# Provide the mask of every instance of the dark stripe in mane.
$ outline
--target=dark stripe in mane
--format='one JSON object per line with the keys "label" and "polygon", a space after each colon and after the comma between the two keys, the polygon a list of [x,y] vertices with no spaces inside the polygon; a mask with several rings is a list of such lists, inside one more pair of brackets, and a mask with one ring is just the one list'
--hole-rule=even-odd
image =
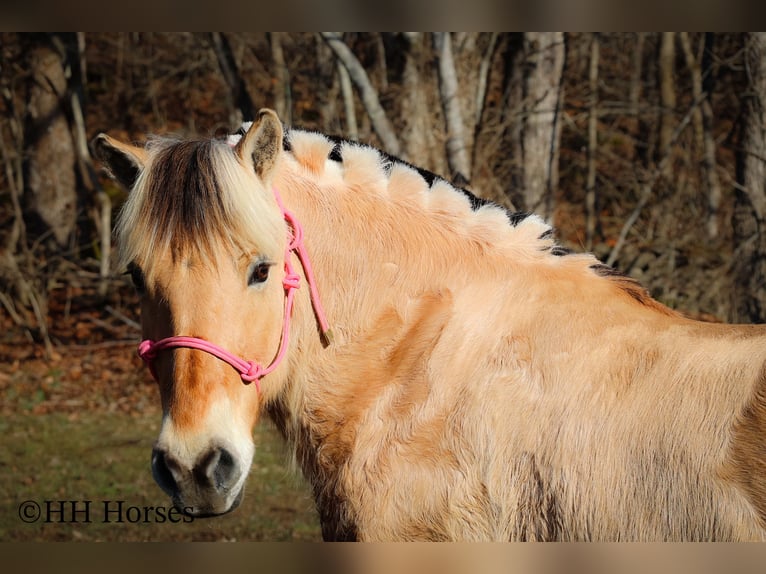
{"label": "dark stripe in mane", "polygon": [[232,217],[224,202],[213,161],[213,151],[216,146],[227,145],[217,140],[192,140],[171,143],[157,152],[144,192],[140,217],[141,221],[152,221],[157,232],[160,245],[170,244],[174,252],[185,251],[192,248],[206,252],[212,248],[210,229],[229,229],[232,225]]}
{"label": "dark stripe in mane", "polygon": [[[456,190],[465,195],[470,201],[471,209],[475,211],[485,206],[490,205],[503,209],[507,214],[510,224],[514,226],[531,215],[526,212],[513,212],[491,201],[477,196],[465,188],[430,171],[412,164],[404,160],[379,149],[374,148],[383,160],[383,169],[388,175],[395,164],[403,165],[417,172],[424,180],[430,189],[435,182],[442,181],[446,182]],[[336,135],[320,134],[334,144],[328,155],[328,159],[341,163],[343,160],[341,151],[343,144],[364,145]],[[292,152],[289,127],[285,126],[285,136],[283,140],[283,151]]]}
{"label": "dark stripe in mane", "polygon": [[622,272],[612,267],[602,263],[595,263],[589,267],[598,275],[607,278],[615,283],[627,294],[642,305],[651,307],[667,315],[676,315],[676,312],[663,305],[651,297],[650,293],[636,280],[626,275]]}
{"label": "dark stripe in mane", "polygon": [[[530,216],[530,212],[520,211],[514,212],[489,200],[477,196],[470,191],[428,170],[419,167],[379,149],[374,149],[382,158],[384,171],[389,175],[394,165],[400,164],[416,171],[424,180],[430,189],[436,181],[444,181],[456,190],[466,196],[469,200],[471,209],[475,211],[485,206],[493,206],[503,210],[506,214],[510,225],[514,227]],[[333,146],[328,155],[328,159],[341,163],[343,161],[341,149],[344,144],[363,145],[336,135],[320,134],[332,142]],[[568,248],[555,245],[550,248],[550,253],[555,256],[562,256],[572,253]],[[283,141],[283,149],[288,152],[292,151],[290,139],[290,131],[288,126],[284,126],[285,134]],[[546,238],[554,233],[552,229],[542,234],[541,239]]]}
{"label": "dark stripe in mane", "polygon": [[[473,212],[488,205],[502,209],[506,214],[510,225],[514,227],[518,225],[533,214],[525,211],[512,211],[491,201],[477,196],[463,187],[459,186],[432,172],[419,167],[379,149],[373,148],[382,158],[384,171],[389,174],[394,165],[398,164],[406,166],[416,171],[431,188],[436,182],[443,181],[468,198]],[[655,307],[666,313],[673,313],[672,311],[655,301],[648,292],[640,283],[617,270],[602,263],[595,263],[589,267],[598,275],[609,279],[616,283],[630,296],[641,304]],[[334,135],[320,134],[334,144],[328,155],[329,160],[343,163],[342,148],[344,144],[357,145],[365,145]],[[552,256],[561,257],[572,254],[572,250],[554,243],[551,247],[545,247]],[[283,149],[288,152],[292,151],[290,139],[290,130],[289,126],[284,126],[285,134],[283,141]],[[555,231],[551,228],[541,234],[540,240],[550,239]]]}

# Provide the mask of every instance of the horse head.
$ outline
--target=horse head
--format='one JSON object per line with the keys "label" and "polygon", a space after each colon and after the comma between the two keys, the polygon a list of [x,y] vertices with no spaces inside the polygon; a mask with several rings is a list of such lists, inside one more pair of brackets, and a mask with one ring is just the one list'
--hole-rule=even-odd
{"label": "horse head", "polygon": [[122,263],[129,270],[140,298],[143,343],[140,351],[159,385],[163,414],[161,431],[152,453],[153,478],[181,510],[193,516],[215,515],[231,511],[240,502],[254,452],[252,432],[264,399],[258,382],[264,371],[278,367],[275,357],[284,351],[284,322],[290,317],[285,301],[291,279],[284,271],[289,264],[290,228],[271,187],[282,148],[283,129],[274,111],[264,110],[236,145],[215,139],[191,141],[157,139],[141,149],[100,134],[93,146],[114,177],[132,191],[120,214],[117,232]]}

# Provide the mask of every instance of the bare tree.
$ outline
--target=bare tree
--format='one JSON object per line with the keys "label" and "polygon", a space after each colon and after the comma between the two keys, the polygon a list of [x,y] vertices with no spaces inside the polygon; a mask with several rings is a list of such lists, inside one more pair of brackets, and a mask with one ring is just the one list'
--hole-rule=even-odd
{"label": "bare tree", "polygon": [[743,101],[743,127],[742,142],[737,165],[737,185],[735,189],[735,208],[732,221],[736,250],[734,258],[734,293],[735,321],[766,321],[766,232],[764,226],[766,222],[766,32],[746,33],[746,49],[745,62],[749,80],[749,89]]}
{"label": "bare tree", "polygon": [[228,39],[224,33],[210,33],[211,44],[215,53],[222,74],[233,98],[230,121],[231,126],[238,125],[243,121],[253,120],[256,109],[241,75],[240,70]]}
{"label": "bare tree", "polygon": [[347,70],[339,60],[337,63],[337,69],[344,105],[344,112],[346,120],[346,134],[349,139],[354,140],[358,140],[359,136],[354,99],[353,91],[350,78]]}
{"label": "bare tree", "polygon": [[492,32],[486,49],[482,57],[479,69],[477,84],[475,106],[474,133],[480,130],[484,113],[485,105],[487,94],[489,77],[491,72],[491,65],[498,39],[498,33]]}
{"label": "bare tree", "polygon": [[[675,32],[665,32],[661,34],[659,60],[660,111],[659,150],[660,156],[664,155],[668,149],[673,136],[675,125],[676,94],[675,85]],[[670,169],[672,165],[669,161],[666,165],[665,176],[670,176]]]}
{"label": "bare tree", "polygon": [[590,100],[588,106],[588,147],[586,193],[586,249],[590,251],[593,245],[597,222],[596,179],[596,154],[598,143],[597,125],[598,121],[598,82],[599,60],[599,36],[595,33],[591,35],[589,66],[589,93]]}
{"label": "bare tree", "polygon": [[89,149],[83,109],[84,105],[83,96],[86,79],[85,39],[84,33],[77,33],[69,39],[69,47],[65,46],[58,38],[54,36],[54,42],[62,52],[69,50],[68,65],[66,70],[70,88],[68,92],[69,101],[67,102],[71,117],[71,129],[76,155],[76,166],[80,184],[87,200],[83,202],[91,208],[91,214],[100,239],[100,262],[99,271],[100,279],[98,291],[101,296],[106,296],[108,288],[108,280],[111,273],[111,235],[112,229],[111,218],[112,206],[111,199],[103,190],[96,175]]}
{"label": "bare tree", "polygon": [[341,112],[338,104],[341,99],[338,68],[342,66],[326,42],[317,36],[313,41],[316,57],[316,72],[312,87],[315,94],[314,105],[319,114],[319,129],[327,133],[336,133],[341,132]]}
{"label": "bare tree", "polygon": [[[687,65],[691,75],[692,95],[698,106],[694,111],[692,118],[695,137],[695,147],[702,157],[703,182],[705,186],[708,205],[707,232],[710,239],[718,238],[718,214],[720,207],[722,193],[717,172],[716,145],[713,133],[713,114],[710,102],[710,94],[703,91],[703,72],[701,62],[702,58],[695,56],[688,33],[680,31],[679,38]],[[704,34],[700,42],[702,50],[708,49],[706,45],[712,38],[712,34]]]}
{"label": "bare tree", "polygon": [[636,34],[636,42],[633,54],[629,88],[629,114],[634,117],[637,117],[639,112],[639,101],[641,93],[642,74],[643,64],[643,50],[646,33],[640,32]]}
{"label": "bare tree", "polygon": [[438,59],[438,67],[440,82],[440,93],[447,129],[447,141],[446,145],[448,162],[452,173],[452,178],[462,183],[470,181],[471,174],[470,157],[467,140],[468,135],[463,118],[463,110],[458,94],[458,79],[452,52],[452,36],[448,33],[434,33],[434,44]]}
{"label": "bare tree", "polygon": [[285,62],[283,47],[283,33],[277,32],[273,32],[269,34],[272,57],[276,79],[274,94],[274,103],[275,109],[281,120],[288,124],[292,124],[292,99],[290,85],[290,77],[289,70]]}
{"label": "bare tree", "polygon": [[41,340],[49,356],[53,349],[48,330],[48,294],[46,278],[40,271],[40,258],[74,245],[78,205],[78,175],[88,177],[87,171],[77,172],[77,151],[70,123],[78,121],[72,104],[78,101],[78,92],[70,82],[72,74],[79,75],[78,36],[74,34],[20,34],[19,50],[22,55],[10,70],[25,70],[12,77],[2,74],[2,91],[5,115],[0,137],[0,149],[11,206],[10,229],[3,229],[3,244],[0,253],[0,303],[15,322],[24,329],[30,341]]}
{"label": "bare tree", "polygon": [[45,34],[27,37],[28,64],[30,72],[24,133],[26,164],[26,174],[25,203],[33,228],[41,232],[50,230],[55,241],[61,246],[67,243],[75,228],[77,204],[76,178],[75,171],[76,157],[66,112],[68,86],[64,68],[64,55],[52,40],[53,36]]}
{"label": "bare tree", "polygon": [[431,47],[426,34],[417,32],[399,34],[394,39],[396,47],[403,59],[400,84],[401,91],[397,101],[401,126],[401,137],[403,157],[412,162],[440,172],[447,169],[440,141],[437,136],[438,131],[434,129],[434,114],[430,103],[433,97],[431,91],[434,79],[428,72],[431,59]]}
{"label": "bare tree", "polygon": [[515,171],[513,204],[522,209],[536,212],[546,217],[552,215],[554,191],[558,184],[558,164],[563,92],[561,83],[565,56],[563,33],[545,33],[529,32],[522,35],[520,44],[511,43],[513,73],[510,77],[510,106],[520,112],[512,128],[512,134]]}
{"label": "bare tree", "polygon": [[322,32],[321,35],[347,70],[351,79],[360,95],[361,100],[370,118],[374,129],[386,151],[394,155],[401,155],[401,146],[391,123],[379,101],[378,94],[364,68],[338,33]]}

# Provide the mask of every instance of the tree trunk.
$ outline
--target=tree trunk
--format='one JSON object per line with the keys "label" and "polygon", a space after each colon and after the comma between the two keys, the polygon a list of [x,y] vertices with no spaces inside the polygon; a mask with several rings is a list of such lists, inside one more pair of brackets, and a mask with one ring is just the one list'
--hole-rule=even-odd
{"label": "tree trunk", "polygon": [[84,114],[84,98],[86,78],[85,42],[84,33],[76,33],[76,47],[69,59],[73,69],[70,85],[70,107],[72,119],[72,131],[77,157],[77,171],[88,205],[92,206],[91,213],[100,241],[100,263],[99,270],[100,280],[98,290],[100,296],[107,296],[111,271],[112,201],[102,189],[94,168],[88,145]]}
{"label": "tree trunk", "polygon": [[315,39],[316,57],[316,78],[312,85],[313,91],[316,95],[314,102],[320,117],[319,129],[325,133],[345,133],[340,120],[341,113],[339,109],[339,92],[340,92],[338,67],[341,65],[327,44],[318,35]]}
{"label": "tree trunk", "polygon": [[255,106],[247,90],[245,83],[242,78],[235,58],[229,42],[225,34],[216,32],[210,34],[211,42],[223,76],[229,88],[233,103],[230,120],[232,127],[237,126],[244,121],[252,121],[255,116]]}
{"label": "tree trunk", "polygon": [[66,245],[75,229],[77,205],[76,176],[75,172],[76,158],[71,132],[65,112],[67,104],[67,81],[64,68],[64,55],[54,47],[51,36],[45,35],[29,35],[28,56],[28,68],[31,72],[27,100],[24,141],[26,160],[25,178],[26,186],[24,192],[29,231],[36,236],[49,230],[58,246]]}
{"label": "tree trunk", "polygon": [[630,78],[629,97],[629,115],[634,118],[638,117],[639,111],[639,101],[641,94],[641,90],[643,78],[642,70],[643,68],[643,54],[644,42],[646,34],[639,31],[636,35],[636,45],[633,54],[633,60]]}
{"label": "tree trunk", "polygon": [[414,32],[397,35],[395,40],[398,44],[397,48],[403,59],[400,83],[402,96],[398,98],[399,114],[402,127],[401,136],[403,158],[415,164],[446,176],[447,168],[444,156],[442,142],[438,141],[437,131],[434,127],[438,117],[434,117],[432,106],[429,105],[429,95],[433,96],[432,85],[436,80],[423,70],[429,70],[432,55],[425,33]]}
{"label": "tree trunk", "polygon": [[734,266],[734,320],[744,322],[766,322],[766,219],[766,32],[746,33],[745,65],[751,81],[747,96],[743,100],[743,129],[741,150],[737,159],[737,185],[735,191],[735,207],[732,221],[735,243]]}
{"label": "tree trunk", "polygon": [[282,121],[289,125],[292,124],[292,102],[289,71],[285,62],[282,40],[282,33],[278,32],[273,32],[269,34],[273,65],[276,78],[274,100],[275,110]]}
{"label": "tree trunk", "polygon": [[344,104],[344,113],[346,120],[346,135],[350,140],[355,141],[359,139],[359,132],[357,123],[353,91],[350,78],[347,70],[339,60],[336,65]]}
{"label": "tree trunk", "polygon": [[466,130],[461,103],[458,93],[458,79],[452,52],[452,41],[450,33],[434,33],[434,43],[438,59],[438,68],[440,83],[440,96],[444,113],[447,132],[447,157],[451,173],[451,178],[460,185],[464,185],[470,181],[471,173],[470,158],[467,139],[468,135]]}
{"label": "tree trunk", "polygon": [[713,81],[708,64],[712,64],[712,60],[704,55],[712,49],[713,34],[705,32],[704,49],[702,56],[702,78],[708,77],[706,82],[703,78],[703,89],[705,89],[706,95],[701,104],[703,124],[703,168],[705,172],[705,180],[707,188],[708,210],[708,221],[707,225],[708,235],[712,240],[719,236],[719,213],[722,196],[722,191],[718,175],[716,153],[717,147],[713,131],[713,124],[714,118],[711,101]]}
{"label": "tree trunk", "polygon": [[[675,57],[675,33],[671,32],[661,33],[659,60],[660,111],[659,149],[658,154],[660,158],[667,153],[672,139],[675,127],[675,117],[676,99],[674,73]],[[669,161],[666,165],[665,176],[671,176],[672,165]]]}
{"label": "tree trunk", "polygon": [[599,41],[599,35],[594,33],[591,38],[589,64],[589,86],[588,129],[587,173],[586,186],[586,250],[592,251],[597,223],[596,170],[596,154],[598,143],[597,138],[598,104]]}
{"label": "tree trunk", "polygon": [[563,33],[544,33],[530,32],[523,34],[520,51],[514,57],[513,72],[509,79],[514,85],[510,86],[511,99],[521,96],[521,105],[512,101],[511,106],[520,109],[520,114],[512,129],[514,143],[516,174],[514,185],[519,189],[511,200],[518,208],[537,213],[545,218],[553,214],[553,195],[558,183],[558,158],[561,126],[560,115],[563,98],[561,82],[565,55]]}
{"label": "tree trunk", "polygon": [[374,129],[386,151],[395,156],[400,155],[401,146],[392,125],[379,101],[378,95],[362,65],[342,39],[338,33],[324,32],[320,34],[333,51],[338,59],[346,68],[352,81],[356,87],[362,102],[370,118]]}
{"label": "tree trunk", "polygon": [[[721,190],[717,172],[716,151],[716,146],[713,133],[713,114],[710,102],[710,93],[703,92],[703,74],[700,62],[693,52],[688,33],[680,31],[679,38],[684,54],[685,59],[691,75],[692,93],[696,105],[693,111],[692,120],[694,129],[696,153],[702,156],[702,179],[704,183],[708,206],[707,223],[706,227],[709,239],[716,239],[718,235],[718,215],[721,199]],[[705,37],[700,43],[704,47]]]}
{"label": "tree trunk", "polygon": [[479,68],[477,83],[475,103],[475,111],[473,124],[474,136],[479,132],[484,117],[485,103],[487,95],[488,82],[491,71],[492,60],[497,44],[498,36],[498,32],[491,32],[489,42],[481,61]]}

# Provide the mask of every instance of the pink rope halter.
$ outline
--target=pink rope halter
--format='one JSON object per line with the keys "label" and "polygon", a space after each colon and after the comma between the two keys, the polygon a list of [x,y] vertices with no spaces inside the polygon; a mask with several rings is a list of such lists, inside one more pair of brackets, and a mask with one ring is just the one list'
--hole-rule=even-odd
{"label": "pink rope halter", "polygon": [[285,275],[283,282],[285,293],[285,305],[283,326],[279,348],[276,356],[268,366],[264,367],[255,361],[243,359],[212,343],[200,338],[184,336],[172,336],[156,341],[148,339],[142,341],[138,347],[138,354],[149,368],[156,381],[158,377],[153,362],[158,352],[166,349],[183,347],[206,352],[229,364],[240,373],[241,380],[246,384],[254,381],[260,392],[260,378],[274,371],[286,355],[289,340],[290,324],[295,293],[300,286],[300,276],[296,273],[291,260],[291,252],[295,251],[302,265],[309,287],[311,302],[323,337],[330,343],[332,337],[316,286],[312,267],[303,240],[303,228],[291,213],[286,210],[277,189],[273,188],[275,198],[285,220],[293,231],[285,253]]}

